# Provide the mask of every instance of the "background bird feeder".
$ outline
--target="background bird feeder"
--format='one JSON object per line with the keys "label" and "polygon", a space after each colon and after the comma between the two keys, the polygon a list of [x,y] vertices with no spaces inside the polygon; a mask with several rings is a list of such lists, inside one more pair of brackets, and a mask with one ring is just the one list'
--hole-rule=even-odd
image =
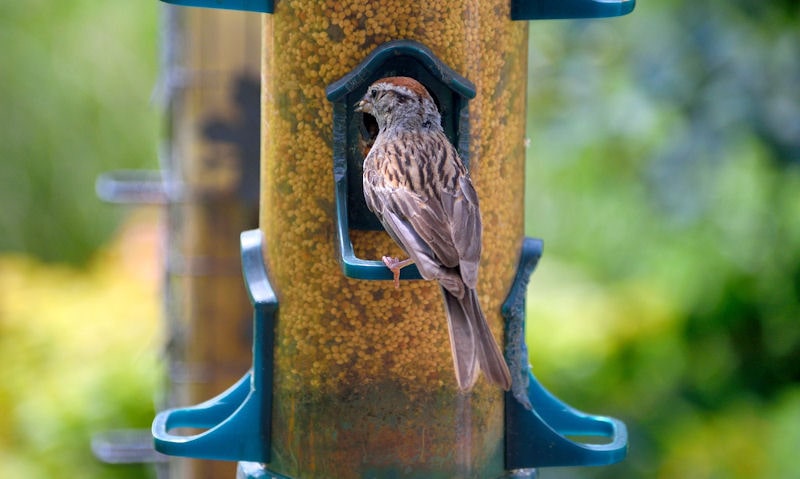
{"label": "background bird feeder", "polygon": [[[631,12],[634,1],[551,0],[523,1],[362,2],[189,0],[174,3],[267,12],[262,18],[262,137],[259,229],[242,234],[242,259],[246,285],[254,307],[253,369],[225,393],[201,405],[159,413],[152,427],[157,449],[167,454],[240,461],[239,476],[301,479],[375,477],[532,477],[537,467],[610,464],[624,458],[628,440],[624,425],[615,419],[584,414],[562,403],[540,385],[530,371],[524,341],[524,298],[527,281],[542,253],[542,241],[524,238],[525,92],[527,81],[527,23],[516,20],[613,16]],[[389,281],[369,281],[392,278],[377,258],[403,255],[363,206],[359,169],[371,135],[369,122],[352,111],[353,104],[374,79],[398,74],[416,77],[432,94],[442,111],[445,130],[468,164],[481,204],[484,232],[478,293],[494,336],[503,339],[514,384],[506,393],[480,379],[471,392],[460,393],[454,378],[444,311],[437,283],[406,280],[397,291]],[[603,444],[575,442],[570,436],[596,436],[608,438]],[[172,430],[184,427],[204,429],[196,435],[178,435]],[[416,278],[410,268],[402,278]]]}
{"label": "background bird feeder", "polygon": [[[160,172],[119,171],[103,174],[97,181],[96,191],[103,199],[117,203],[155,203],[163,205],[167,236],[165,249],[164,304],[166,343],[164,358],[169,379],[158,405],[159,409],[201,402],[222,392],[251,367],[252,305],[242,290],[239,233],[258,226],[260,117],[260,17],[243,12],[178,7],[165,4],[161,10],[161,69],[157,98],[165,114],[164,143],[159,152]],[[113,463],[164,460],[164,456],[153,458],[150,431],[144,431],[144,445],[131,440],[132,434],[120,435],[116,431],[95,437],[94,450],[102,460]],[[157,467],[172,479],[224,477],[231,469],[230,463],[194,460],[172,455]]]}

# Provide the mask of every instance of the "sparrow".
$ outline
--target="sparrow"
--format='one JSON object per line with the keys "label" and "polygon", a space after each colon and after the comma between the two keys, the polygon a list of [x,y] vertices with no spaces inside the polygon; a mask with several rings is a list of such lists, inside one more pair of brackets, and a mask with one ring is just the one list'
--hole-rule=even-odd
{"label": "sparrow", "polygon": [[399,286],[400,269],[414,262],[424,280],[438,280],[444,300],[455,374],[459,389],[466,392],[475,385],[481,369],[489,381],[508,391],[511,385],[510,373],[501,351],[494,339],[478,299],[476,288],[481,249],[482,226],[478,198],[467,170],[457,152],[442,130],[440,113],[432,97],[422,84],[410,77],[387,77],[374,82],[355,106],[355,111],[372,115],[378,124],[378,134],[363,163],[363,189],[367,206],[376,215],[387,232],[409,257],[404,260],[385,256],[382,261],[394,274],[395,287]]}

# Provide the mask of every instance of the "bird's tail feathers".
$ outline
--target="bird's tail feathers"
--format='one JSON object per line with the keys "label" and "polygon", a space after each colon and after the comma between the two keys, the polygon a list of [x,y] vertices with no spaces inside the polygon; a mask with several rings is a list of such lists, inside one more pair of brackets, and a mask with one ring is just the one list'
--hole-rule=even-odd
{"label": "bird's tail feathers", "polygon": [[465,391],[471,389],[477,380],[479,368],[476,351],[473,328],[459,299],[454,296],[444,288],[442,288],[447,313],[450,342],[455,371],[459,389]]}
{"label": "bird's tail feathers", "polygon": [[483,370],[488,380],[506,390],[510,390],[511,380],[509,371],[502,353],[496,342],[481,308],[475,290],[467,288],[463,299],[458,299],[442,287],[447,312],[451,345],[457,381],[460,389],[465,391],[471,389],[477,380],[479,370]]}

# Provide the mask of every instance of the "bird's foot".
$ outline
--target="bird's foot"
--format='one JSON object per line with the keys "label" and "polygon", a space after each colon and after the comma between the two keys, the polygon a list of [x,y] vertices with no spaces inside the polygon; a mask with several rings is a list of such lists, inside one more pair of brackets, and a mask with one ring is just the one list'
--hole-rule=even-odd
{"label": "bird's foot", "polygon": [[399,280],[400,270],[404,267],[409,265],[414,262],[409,258],[404,260],[400,260],[396,258],[384,256],[382,258],[383,263],[391,270],[394,276],[394,282],[395,288],[399,289]]}

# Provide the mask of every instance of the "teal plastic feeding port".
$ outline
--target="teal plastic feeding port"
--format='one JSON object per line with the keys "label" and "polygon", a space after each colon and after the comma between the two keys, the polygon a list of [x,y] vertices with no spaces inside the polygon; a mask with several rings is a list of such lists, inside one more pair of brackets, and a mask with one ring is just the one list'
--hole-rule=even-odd
{"label": "teal plastic feeding port", "polygon": [[[378,47],[349,73],[326,88],[326,96],[334,104],[333,117],[333,170],[335,185],[337,248],[342,269],[345,275],[352,278],[374,280],[391,280],[394,274],[380,261],[362,259],[355,256],[350,238],[350,229],[367,230],[383,230],[376,216],[368,210],[364,199],[362,181],[362,164],[366,153],[362,148],[369,139],[370,130],[365,123],[365,116],[354,111],[353,107],[375,80],[390,76],[410,76],[421,82],[428,90],[436,102],[442,117],[442,125],[447,136],[457,149],[465,165],[469,168],[468,114],[467,102],[475,96],[475,88],[473,84],[443,63],[425,46],[412,40],[399,40],[388,42]],[[418,269],[413,264],[400,270],[400,279],[421,279]]]}

